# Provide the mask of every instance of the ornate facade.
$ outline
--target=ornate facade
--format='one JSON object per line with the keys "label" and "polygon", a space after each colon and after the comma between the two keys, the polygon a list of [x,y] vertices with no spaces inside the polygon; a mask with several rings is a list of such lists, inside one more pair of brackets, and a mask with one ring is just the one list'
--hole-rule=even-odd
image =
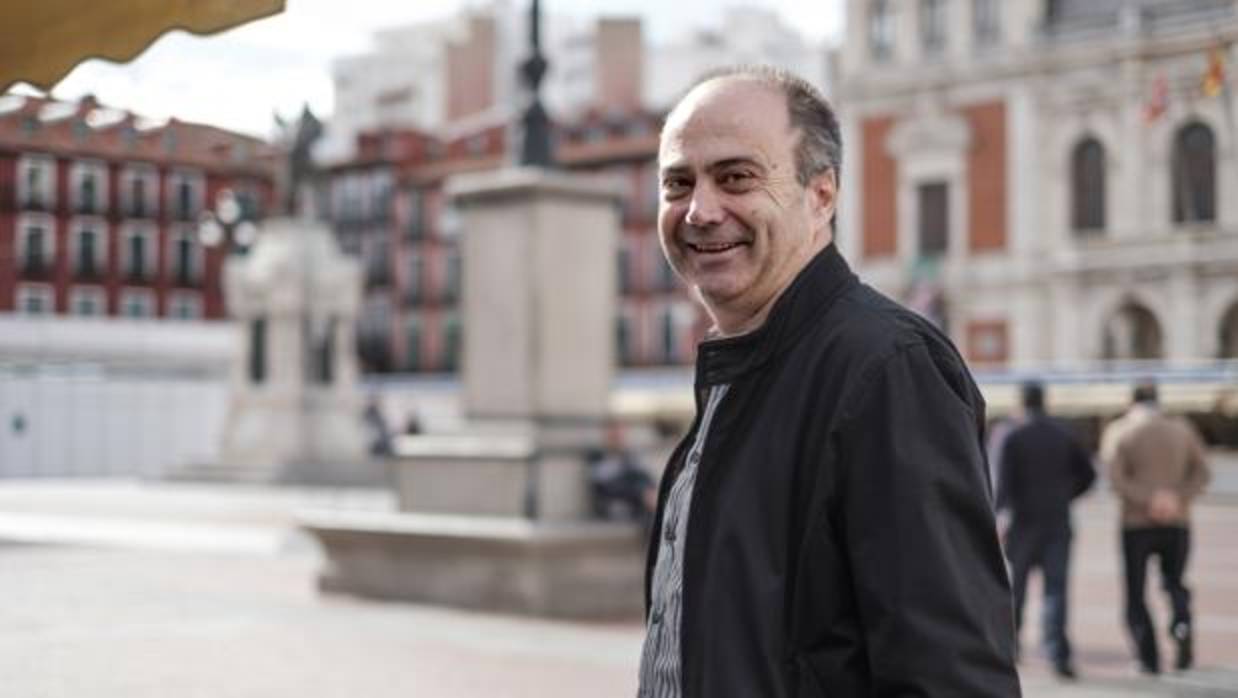
{"label": "ornate facade", "polygon": [[1238,100],[1234,75],[1238,68],[1238,3],[1231,0],[1057,0],[848,0],[847,40],[841,54],[836,94],[850,155],[843,176],[839,242],[869,280],[939,321],[974,363],[1006,367],[1078,366],[1106,360],[1146,360],[1178,365],[1238,356]]}

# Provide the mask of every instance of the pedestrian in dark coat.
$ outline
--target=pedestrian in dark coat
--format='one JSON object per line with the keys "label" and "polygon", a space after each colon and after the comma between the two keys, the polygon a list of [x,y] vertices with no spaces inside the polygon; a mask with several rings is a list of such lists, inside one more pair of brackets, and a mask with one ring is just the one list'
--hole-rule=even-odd
{"label": "pedestrian in dark coat", "polygon": [[640,668],[640,695],[650,698],[1006,698],[1020,695],[1013,654],[1013,614],[992,509],[983,443],[984,404],[960,356],[938,328],[859,282],[831,240],[841,149],[835,113],[813,87],[792,75],[772,69],[748,67],[702,80],[669,114],[661,136],[659,234],[671,267],[696,291],[715,323],[712,338],[699,345],[695,381],[698,417],[669,461],[662,481],[647,570],[648,627]]}
{"label": "pedestrian in dark coat", "polygon": [[1009,562],[1014,603],[1016,633],[1020,631],[1029,572],[1038,567],[1043,577],[1042,633],[1044,646],[1058,677],[1075,678],[1070,642],[1067,636],[1069,562],[1072,537],[1070,503],[1089,489],[1096,480],[1096,471],[1086,451],[1074,436],[1045,412],[1044,388],[1033,381],[1022,387],[1024,418],[1004,439],[998,455],[997,509],[1011,514],[1004,538],[1006,555]]}

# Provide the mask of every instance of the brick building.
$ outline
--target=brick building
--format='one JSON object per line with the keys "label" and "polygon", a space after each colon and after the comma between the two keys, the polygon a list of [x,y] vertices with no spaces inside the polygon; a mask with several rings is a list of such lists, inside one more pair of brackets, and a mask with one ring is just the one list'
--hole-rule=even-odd
{"label": "brick building", "polygon": [[260,140],[211,127],[172,120],[164,124],[151,123],[128,112],[106,108],[88,97],[73,103],[9,94],[0,97],[0,312],[140,317],[219,318],[226,316],[220,280],[224,251],[199,244],[198,220],[224,189],[234,192],[247,218],[259,219],[273,197],[273,161],[270,149]]}
{"label": "brick building", "polygon": [[839,243],[867,279],[941,323],[972,362],[1002,367],[1084,364],[1097,361],[1143,360],[1176,364],[1238,356],[1238,197],[1238,157],[1234,43],[1238,38],[1238,3],[1233,0],[850,0],[836,92],[848,151],[841,192]]}
{"label": "brick building", "polygon": [[[452,174],[500,167],[508,161],[510,131],[505,124],[480,126],[477,131],[447,139],[413,130],[393,130],[363,134],[357,142],[357,159],[332,167],[330,178],[331,219],[343,250],[364,260],[366,288],[358,333],[362,362],[369,371],[451,372],[457,368],[462,338],[462,321],[458,308],[462,269],[455,218],[446,201],[443,185]],[[657,190],[656,155],[661,116],[641,111],[613,112],[590,112],[574,123],[558,125],[556,155],[559,165],[586,176],[610,181],[623,192],[622,233],[616,256],[621,299],[615,321],[618,356],[623,366],[683,365],[691,362],[695,344],[704,328],[704,319],[662,257],[656,231]]]}

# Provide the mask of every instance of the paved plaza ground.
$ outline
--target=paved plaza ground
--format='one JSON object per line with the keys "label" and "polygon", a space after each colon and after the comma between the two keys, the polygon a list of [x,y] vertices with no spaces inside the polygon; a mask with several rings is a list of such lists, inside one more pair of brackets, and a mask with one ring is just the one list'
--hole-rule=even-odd
{"label": "paved plaza ground", "polygon": [[[319,553],[293,526],[295,511],[308,507],[391,508],[390,495],[377,491],[295,490],[117,482],[0,482],[0,696],[16,698],[310,698],[632,697],[642,632],[639,622],[569,623],[319,595],[314,589]],[[1052,680],[1044,662],[1032,656],[1021,667],[1027,697],[1062,698],[1238,696],[1238,497],[1222,494],[1198,507],[1190,579],[1196,594],[1199,669],[1150,681],[1134,676],[1120,623],[1114,501],[1097,492],[1078,509],[1071,625],[1083,681],[1067,685]],[[1038,609],[1032,605],[1024,643],[1034,645]]]}

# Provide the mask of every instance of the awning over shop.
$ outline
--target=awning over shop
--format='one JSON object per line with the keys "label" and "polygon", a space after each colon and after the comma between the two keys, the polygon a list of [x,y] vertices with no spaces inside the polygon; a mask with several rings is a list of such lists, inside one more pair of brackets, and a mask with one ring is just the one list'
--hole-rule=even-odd
{"label": "awning over shop", "polygon": [[0,4],[0,93],[17,81],[24,81],[47,91],[80,62],[89,58],[101,58],[118,62],[130,61],[168,30],[181,29],[197,34],[212,34],[283,11],[285,0],[111,0],[104,2],[84,2],[80,0],[22,0]]}

